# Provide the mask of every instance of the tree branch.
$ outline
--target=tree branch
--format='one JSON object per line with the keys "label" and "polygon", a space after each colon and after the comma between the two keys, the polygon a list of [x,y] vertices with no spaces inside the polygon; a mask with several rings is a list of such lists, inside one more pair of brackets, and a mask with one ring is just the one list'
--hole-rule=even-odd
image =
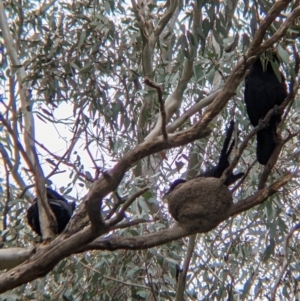
{"label": "tree branch", "polygon": [[184,262],[182,272],[180,273],[177,287],[176,292],[176,301],[180,301],[184,300],[184,294],[186,281],[186,277],[188,272],[191,259],[194,252],[195,244],[195,243],[197,236],[196,234],[189,236],[189,241],[185,259]]}
{"label": "tree branch", "polygon": [[233,216],[249,209],[264,202],[267,198],[275,193],[282,187],[286,184],[294,177],[294,173],[287,173],[282,176],[279,179],[269,186],[265,188],[259,190],[251,196],[247,197],[244,201],[240,201],[232,206],[229,211],[229,216]]}

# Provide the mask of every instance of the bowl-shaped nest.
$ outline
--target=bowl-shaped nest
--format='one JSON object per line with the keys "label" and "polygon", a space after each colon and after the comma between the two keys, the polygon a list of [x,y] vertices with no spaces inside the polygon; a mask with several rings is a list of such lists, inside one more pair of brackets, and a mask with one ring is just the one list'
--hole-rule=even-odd
{"label": "bowl-shaped nest", "polygon": [[171,191],[167,197],[169,207],[169,211],[172,216],[181,226],[190,228],[198,232],[206,232],[214,228],[227,217],[227,212],[232,203],[232,197],[227,187],[217,178],[208,178],[198,177],[177,186]]}

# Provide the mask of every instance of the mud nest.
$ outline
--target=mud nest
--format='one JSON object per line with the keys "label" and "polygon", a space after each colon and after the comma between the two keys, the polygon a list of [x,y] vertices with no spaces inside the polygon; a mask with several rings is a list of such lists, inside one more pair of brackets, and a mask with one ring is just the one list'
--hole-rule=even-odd
{"label": "mud nest", "polygon": [[217,178],[205,178],[199,177],[179,185],[167,196],[169,208],[169,211],[172,216],[181,226],[190,228],[198,232],[206,232],[214,228],[227,217],[227,212],[232,203],[232,197],[227,187]]}

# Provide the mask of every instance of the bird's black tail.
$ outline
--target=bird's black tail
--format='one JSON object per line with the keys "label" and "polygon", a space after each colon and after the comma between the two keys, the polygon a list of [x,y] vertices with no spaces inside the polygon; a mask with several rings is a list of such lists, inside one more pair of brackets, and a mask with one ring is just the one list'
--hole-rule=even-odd
{"label": "bird's black tail", "polygon": [[263,165],[266,165],[270,158],[273,152],[276,145],[277,136],[276,135],[276,124],[270,124],[265,128],[261,129],[257,134],[257,151],[256,149],[257,158],[258,162]]}
{"label": "bird's black tail", "polygon": [[215,177],[220,178],[223,173],[228,166],[229,166],[229,162],[228,159],[231,152],[233,148],[235,142],[234,139],[229,147],[230,142],[234,129],[234,122],[232,119],[228,128],[227,127],[226,136],[223,145],[220,155],[218,163],[215,169]]}

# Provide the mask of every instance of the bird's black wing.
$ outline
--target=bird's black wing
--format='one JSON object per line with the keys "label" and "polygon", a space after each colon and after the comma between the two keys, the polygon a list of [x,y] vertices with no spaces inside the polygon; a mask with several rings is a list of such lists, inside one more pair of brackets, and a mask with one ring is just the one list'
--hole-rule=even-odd
{"label": "bird's black wing", "polygon": [[[62,232],[68,223],[72,215],[75,208],[75,203],[70,203],[58,193],[50,188],[47,188],[47,199],[49,203],[51,209],[56,217],[58,229],[58,234]],[[37,199],[35,199],[33,204],[28,208],[27,213],[27,219],[30,226],[34,232],[41,236],[38,207],[37,203]]]}
{"label": "bird's black wing", "polygon": [[34,232],[35,232],[40,236],[41,236],[41,232],[40,227],[38,209],[37,202],[34,202],[27,210],[27,219],[28,223]]}
{"label": "bird's black wing", "polygon": [[65,202],[68,203],[68,201],[61,195],[52,189],[48,187],[46,189],[47,195],[47,199],[50,200],[60,200]]}
{"label": "bird's black wing", "polygon": [[58,200],[51,200],[49,202],[51,209],[53,212],[55,216],[57,221],[57,225],[58,229],[57,228],[58,233],[60,233],[64,230],[70,219],[73,213],[73,205],[69,203],[65,203],[64,201]]}

